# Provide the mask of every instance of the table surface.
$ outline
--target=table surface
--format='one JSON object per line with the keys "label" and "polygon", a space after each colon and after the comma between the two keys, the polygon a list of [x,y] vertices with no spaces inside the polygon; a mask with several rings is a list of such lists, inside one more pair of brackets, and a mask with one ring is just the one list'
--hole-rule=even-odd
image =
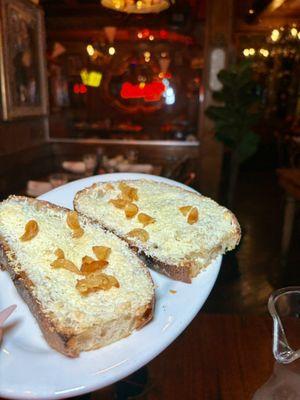
{"label": "table surface", "polygon": [[[144,395],[136,398],[144,400],[173,400],[177,399],[188,400],[250,400],[257,389],[261,387],[269,378],[273,372],[274,362],[272,351],[272,319],[268,316],[219,315],[200,313],[185,332],[167,349],[148,365],[150,381]],[[299,333],[299,324],[297,320],[297,332],[295,328],[295,320],[286,322],[288,336],[293,342]],[[96,392],[92,394],[91,400],[109,400],[114,398],[109,388],[104,392]]]}
{"label": "table surface", "polygon": [[237,315],[218,315],[200,314],[193,322],[189,329],[167,350],[150,364],[150,371],[157,394],[149,395],[148,400],[160,399],[169,400],[173,399],[242,400],[250,399],[257,388],[261,386],[271,374],[274,362],[271,349],[272,333],[272,323],[270,318],[250,316],[245,317]]}
{"label": "table surface", "polygon": [[[194,320],[185,332],[167,349],[148,365],[149,381],[146,387],[146,393],[138,398],[148,400],[172,400],[176,399],[193,400],[244,400],[251,399],[253,394],[271,375],[274,363],[272,352],[272,322],[269,316],[261,316],[221,315],[200,313]],[[113,399],[113,391],[111,387],[104,390],[91,394],[91,400],[108,400]]]}
{"label": "table surface", "polygon": [[271,374],[274,362],[272,352],[272,322],[270,318],[265,317],[230,315],[218,315],[200,314],[193,322],[189,329],[167,350],[150,364],[150,373],[153,378],[154,385],[159,396],[150,393],[149,400],[160,398],[166,400],[173,399],[242,400],[251,399],[253,394],[268,378]]}

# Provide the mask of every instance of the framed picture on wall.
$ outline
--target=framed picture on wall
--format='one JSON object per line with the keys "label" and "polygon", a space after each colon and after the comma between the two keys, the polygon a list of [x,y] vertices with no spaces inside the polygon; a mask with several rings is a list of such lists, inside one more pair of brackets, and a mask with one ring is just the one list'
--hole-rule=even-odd
{"label": "framed picture on wall", "polygon": [[47,114],[48,102],[48,96],[46,70],[44,20],[44,16],[43,11],[29,0],[0,0],[0,66],[2,118],[6,120],[30,116],[39,116]]}

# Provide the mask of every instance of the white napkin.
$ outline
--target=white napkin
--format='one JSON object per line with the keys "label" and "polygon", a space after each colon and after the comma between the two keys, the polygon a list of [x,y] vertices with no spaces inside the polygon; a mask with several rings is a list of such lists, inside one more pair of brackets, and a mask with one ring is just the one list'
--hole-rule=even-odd
{"label": "white napkin", "polygon": [[52,185],[48,182],[43,182],[30,180],[30,181],[27,182],[27,187],[26,191],[27,195],[31,196],[36,197],[45,193],[51,190],[52,189]]}
{"label": "white napkin", "polygon": [[65,161],[62,163],[62,167],[66,170],[75,173],[84,173],[85,171],[85,165],[83,161]]}
{"label": "white napkin", "polygon": [[[113,167],[117,168],[118,166],[118,164],[125,164],[126,162],[126,161],[122,155],[120,155],[110,159],[106,159],[104,163],[106,167]],[[128,164],[128,161],[127,162]]]}
{"label": "white napkin", "polygon": [[121,172],[129,172],[152,174],[154,168],[153,165],[149,164],[130,164],[122,163],[117,166],[118,171]]}

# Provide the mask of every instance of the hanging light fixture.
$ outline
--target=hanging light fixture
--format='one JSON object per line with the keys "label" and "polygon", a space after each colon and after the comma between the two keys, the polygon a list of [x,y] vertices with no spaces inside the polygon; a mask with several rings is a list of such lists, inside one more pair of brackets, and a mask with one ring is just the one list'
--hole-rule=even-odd
{"label": "hanging light fixture", "polygon": [[246,57],[255,56],[270,57],[274,57],[281,56],[293,58],[300,59],[300,30],[295,23],[290,26],[289,25],[274,29],[270,33],[267,37],[265,44],[267,48],[253,49],[255,48],[246,48],[242,50],[242,54]]}
{"label": "hanging light fixture", "polygon": [[277,56],[282,56],[294,58],[295,57],[299,60],[300,50],[300,37],[299,32],[300,32],[299,28],[294,22],[294,24],[281,27],[278,29],[273,29],[271,33],[267,38],[267,41],[269,45],[270,55],[274,57]]}
{"label": "hanging light fixture", "polygon": [[151,13],[158,13],[165,10],[170,7],[170,2],[174,2],[174,0],[101,0],[101,4],[105,7],[118,11],[128,13],[142,14]]}

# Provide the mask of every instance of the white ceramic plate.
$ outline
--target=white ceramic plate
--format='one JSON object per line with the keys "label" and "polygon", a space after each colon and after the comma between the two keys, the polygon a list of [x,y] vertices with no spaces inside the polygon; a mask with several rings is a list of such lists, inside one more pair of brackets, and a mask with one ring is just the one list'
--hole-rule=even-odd
{"label": "white ceramic plate", "polygon": [[[6,272],[0,272],[0,310],[15,302],[18,306],[17,310],[7,322],[5,335],[0,350],[0,397],[15,399],[62,399],[97,390],[109,385],[127,376],[142,367],[164,350],[189,324],[201,308],[208,296],[216,280],[220,268],[221,256],[195,279],[192,284],[177,282],[155,272],[151,271],[152,276],[157,287],[156,294],[156,305],[154,318],[149,324],[139,331],[134,332],[131,336],[99,350],[82,353],[78,359],[71,359],[64,356],[51,349],[45,341],[35,320],[22,300],[17,293]],[[72,208],[73,197],[77,191],[98,181],[146,178],[158,181],[164,181],[174,185],[186,187],[182,184],[163,178],[149,175],[120,173],[96,176],[75,181],[55,189],[40,197],[40,198],[68,208]],[[175,295],[169,292],[175,290]]]}

